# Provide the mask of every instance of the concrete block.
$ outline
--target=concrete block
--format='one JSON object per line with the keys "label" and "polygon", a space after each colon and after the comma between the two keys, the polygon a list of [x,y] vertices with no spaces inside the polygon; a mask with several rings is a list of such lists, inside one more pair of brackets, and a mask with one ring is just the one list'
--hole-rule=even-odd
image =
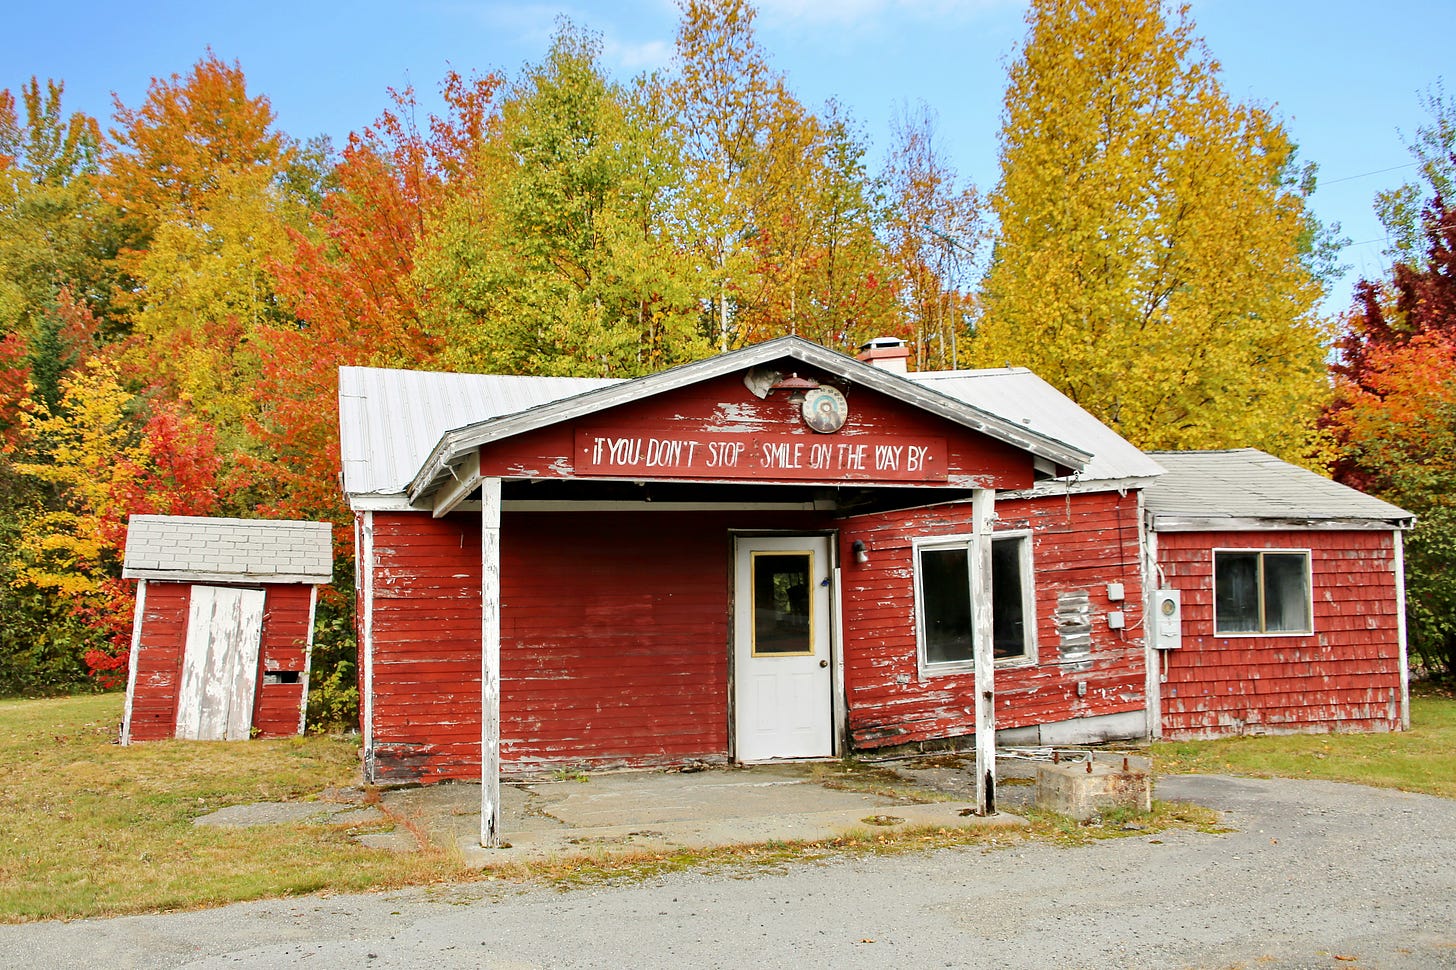
{"label": "concrete block", "polygon": [[1110,753],[1094,754],[1090,772],[1086,760],[1037,765],[1037,807],[1064,814],[1081,821],[1110,808],[1127,808],[1145,811],[1151,810],[1151,766],[1147,758]]}

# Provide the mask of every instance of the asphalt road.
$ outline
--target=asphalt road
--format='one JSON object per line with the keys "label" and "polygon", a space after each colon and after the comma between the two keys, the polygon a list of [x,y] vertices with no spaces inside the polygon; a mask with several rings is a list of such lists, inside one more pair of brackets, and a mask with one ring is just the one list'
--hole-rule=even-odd
{"label": "asphalt road", "polygon": [[565,892],[503,888],[487,883],[440,889],[252,903],[197,913],[0,927],[0,966],[20,968],[398,968],[872,968],[996,967],[1001,968],[1157,968],[1456,967],[1456,801],[1319,782],[1261,781],[1211,777],[1163,779],[1158,796],[1191,800],[1226,811],[1230,834],[1170,833],[1113,840],[1092,847],[947,850],[885,858],[846,858],[736,874],[678,874],[637,884]]}

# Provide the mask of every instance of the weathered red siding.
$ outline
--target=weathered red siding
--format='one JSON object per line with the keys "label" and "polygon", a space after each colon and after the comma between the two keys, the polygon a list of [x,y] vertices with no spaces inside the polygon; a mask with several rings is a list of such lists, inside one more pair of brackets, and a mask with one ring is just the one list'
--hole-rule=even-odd
{"label": "weathered red siding", "polygon": [[[261,737],[291,736],[298,733],[305,689],[303,674],[307,661],[310,609],[313,587],[299,584],[278,584],[265,587],[265,607],[260,647],[260,667],[255,698],[253,726]],[[273,672],[296,672],[300,678],[298,683],[266,683],[266,675]]]}
{"label": "weathered red siding", "polygon": [[147,581],[142,614],[129,726],[129,739],[135,741],[173,738],[176,730],[177,701],[191,590],[189,584]]}
{"label": "weathered red siding", "polygon": [[[502,525],[501,761],[515,771],[562,764],[639,765],[726,759],[728,752],[728,672],[732,529],[816,529],[826,524],[810,514],[723,512],[505,513]],[[435,521],[425,514],[375,514],[376,571],[372,777],[379,781],[476,777],[480,766],[479,520],[468,514]]]}
{"label": "weathered red siding", "polygon": [[[1199,738],[1258,733],[1398,730],[1401,722],[1401,680],[1393,538],[1389,531],[1291,531],[1157,534],[1157,557],[1168,587],[1182,590],[1182,649],[1166,652],[1166,679],[1162,691],[1163,732],[1169,738]],[[1314,608],[1313,636],[1214,636],[1212,554],[1213,548],[1310,549]]]}
{"label": "weathered red siding", "polygon": [[[781,392],[761,401],[747,390],[740,374],[727,376],[663,394],[585,419],[580,426],[599,429],[609,426],[623,433],[651,435],[671,430],[731,434],[762,430],[815,442],[831,440],[812,431],[799,420],[797,407]],[[974,479],[976,483],[1009,490],[1031,485],[1033,469],[1028,455],[1012,446],[954,424],[876,392],[858,386],[849,392],[849,417],[844,427],[831,437],[835,443],[851,442],[858,436],[944,437],[948,447],[946,473],[953,479]],[[482,474],[510,477],[568,477],[574,474],[576,423],[562,423],[481,448]],[[837,483],[842,476],[827,473],[822,480]],[[825,377],[798,368],[802,376]]]}
{"label": "weathered red siding", "polygon": [[462,513],[437,520],[420,513],[374,513],[373,632],[372,655],[364,659],[371,666],[373,683],[371,736],[366,739],[366,772],[373,781],[413,781],[478,775],[480,761],[481,551],[479,516]]}
{"label": "weathered red siding", "polygon": [[[1146,668],[1142,634],[1137,501],[1135,493],[1106,492],[997,502],[997,531],[1031,530],[1037,619],[1038,659],[1034,666],[996,668],[997,728],[1006,729],[1144,709]],[[970,533],[969,503],[847,519],[843,524],[841,553],[849,733],[854,748],[871,748],[973,734],[975,722],[973,673],[921,677],[918,671],[912,540],[919,537]],[[1092,608],[1092,648],[1078,659],[1063,657],[1053,618],[1061,592],[1088,592]],[[869,564],[855,565],[849,547],[858,538],[872,550]],[[1108,629],[1107,614],[1122,609],[1127,624],[1123,630]],[[1119,603],[1108,600],[1107,583],[1124,583],[1125,599]]]}
{"label": "weathered red siding", "polygon": [[[192,584],[153,580],[147,581],[128,739],[136,741],[174,737]],[[290,584],[266,586],[257,683],[254,701],[253,725],[261,737],[297,735],[304,687],[300,678],[306,662],[311,586]],[[299,671],[300,684],[265,684],[264,673],[271,671]]]}

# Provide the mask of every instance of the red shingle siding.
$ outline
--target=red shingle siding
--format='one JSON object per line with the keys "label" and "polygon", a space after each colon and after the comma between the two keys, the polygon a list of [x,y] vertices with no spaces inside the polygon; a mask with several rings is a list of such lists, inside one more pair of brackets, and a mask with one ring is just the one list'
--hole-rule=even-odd
{"label": "red shingle siding", "polygon": [[[1145,704],[1145,658],[1142,637],[1137,498],[1111,492],[997,502],[997,531],[1031,530],[1038,636],[1038,663],[1029,667],[997,667],[997,728],[1009,728],[1142,710]],[[922,677],[918,673],[912,538],[970,533],[969,503],[921,510],[856,517],[842,523],[844,622],[849,731],[853,747],[865,749],[974,733],[974,677],[971,673]],[[1092,649],[1081,661],[1062,656],[1053,619],[1060,593],[1088,592],[1092,609]],[[854,565],[849,546],[859,538],[872,550],[869,564]],[[1125,612],[1125,629],[1109,630],[1106,615],[1115,609]],[[1107,597],[1107,583],[1124,583],[1125,600],[1113,603]],[[1085,696],[1078,696],[1078,683],[1086,683]]]}
{"label": "red shingle siding", "polygon": [[[1162,691],[1163,731],[1168,738],[1200,738],[1252,733],[1398,730],[1400,723],[1401,680],[1393,541],[1389,531],[1292,531],[1158,534],[1158,557],[1167,587],[1182,590],[1182,650],[1167,651],[1167,678]],[[1215,636],[1213,628],[1213,549],[1310,549],[1313,596],[1313,635]]]}

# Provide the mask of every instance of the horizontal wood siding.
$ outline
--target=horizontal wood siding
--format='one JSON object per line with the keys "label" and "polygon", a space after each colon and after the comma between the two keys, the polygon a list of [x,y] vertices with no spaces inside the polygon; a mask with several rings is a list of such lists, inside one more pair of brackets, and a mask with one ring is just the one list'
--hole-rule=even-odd
{"label": "horizontal wood siding", "polygon": [[[1162,691],[1163,731],[1168,738],[1207,738],[1241,734],[1399,730],[1400,721],[1401,672],[1399,668],[1398,615],[1392,534],[1386,531],[1287,531],[1269,532],[1163,533],[1157,536],[1158,559],[1168,587],[1182,590],[1182,649],[1166,652],[1166,679]],[[1310,549],[1313,593],[1313,636],[1219,636],[1213,634],[1213,552],[1213,548]]]}
{"label": "horizontal wood siding", "polygon": [[137,666],[131,707],[130,740],[137,741],[171,738],[176,734],[177,701],[186,636],[190,590],[190,584],[151,580],[147,584],[138,645]]}
{"label": "horizontal wood siding", "polygon": [[[1145,703],[1145,663],[1136,494],[1107,492],[997,502],[996,531],[1031,530],[1039,656],[1034,666],[998,667],[995,675],[997,728],[1004,729],[1143,710]],[[918,668],[912,539],[925,536],[969,534],[972,508],[966,503],[929,509],[849,518],[841,524],[848,730],[853,747],[863,749],[972,735],[975,727],[974,674],[920,676]],[[1054,618],[1060,593],[1087,592],[1092,605],[1092,647],[1090,653],[1063,657]],[[850,546],[859,539],[870,549],[870,563],[855,565]],[[1108,629],[1107,614],[1115,609],[1124,611],[1126,624],[1123,630]],[[1108,600],[1107,584],[1124,583],[1124,601]]]}
{"label": "horizontal wood siding", "polygon": [[[260,666],[255,697],[253,725],[261,737],[295,736],[299,730],[300,713],[305,700],[302,675],[306,665],[309,634],[310,603],[313,587],[303,584],[276,584],[265,587],[266,595],[260,649]],[[298,672],[301,682],[294,684],[269,684],[265,682],[268,672]]]}
{"label": "horizontal wood siding", "polygon": [[365,755],[367,776],[377,782],[478,778],[480,765],[481,547],[479,514],[459,513],[437,520],[425,513],[374,513],[373,614],[373,746]]}
{"label": "horizontal wood siding", "polygon": [[[1032,484],[1031,456],[1007,444],[931,415],[877,392],[856,386],[848,392],[849,417],[843,429],[831,435],[818,435],[802,423],[798,405],[789,403],[787,394],[779,391],[760,401],[747,390],[740,375],[730,375],[613,409],[580,422],[581,427],[594,429],[613,428],[623,433],[649,435],[673,428],[681,433],[736,434],[771,431],[777,434],[802,437],[806,442],[839,444],[853,441],[856,437],[896,435],[908,439],[945,437],[948,447],[947,473],[955,484],[964,486],[970,481],[1002,488],[1022,488]],[[575,472],[575,423],[563,423],[481,448],[482,475],[511,477],[571,477]],[[841,476],[827,475],[823,480],[838,484]],[[821,377],[801,368],[800,375]],[[803,481],[797,474],[784,480]]]}
{"label": "horizontal wood siding", "polygon": [[[637,766],[727,758],[731,529],[822,528],[823,520],[802,514],[711,512],[634,514],[618,513],[506,513],[502,520],[501,695],[502,763],[508,770],[521,771],[556,765]],[[376,513],[374,776],[379,781],[477,777],[480,765],[479,527],[473,515],[452,515],[443,523],[422,515]]]}

